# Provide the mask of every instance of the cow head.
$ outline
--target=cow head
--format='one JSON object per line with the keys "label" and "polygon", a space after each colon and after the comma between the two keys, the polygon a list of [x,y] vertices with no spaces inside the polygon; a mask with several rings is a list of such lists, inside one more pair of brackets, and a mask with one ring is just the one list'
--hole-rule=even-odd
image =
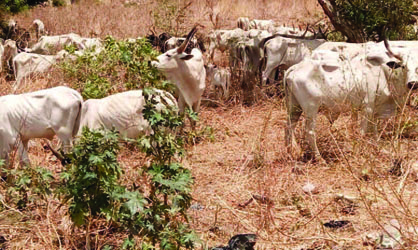
{"label": "cow head", "polygon": [[392,69],[401,68],[405,70],[405,80],[406,86],[410,89],[414,89],[418,88],[418,60],[415,55],[416,49],[403,49],[396,53],[392,52],[392,51],[387,40],[385,38],[384,43],[386,48],[389,56],[397,60],[391,60],[385,64]]}
{"label": "cow head", "polygon": [[217,65],[211,64],[211,63],[204,66],[206,71],[207,77],[212,78],[214,74],[214,73],[217,69]]}
{"label": "cow head", "polygon": [[10,60],[15,56],[18,54],[17,45],[16,46],[16,41],[8,39],[8,40],[5,41],[4,46],[4,60],[6,61]]}
{"label": "cow head", "polygon": [[152,65],[163,71],[168,72],[176,70],[178,70],[180,64],[185,61],[189,60],[194,57],[192,56],[194,55],[185,53],[186,48],[191,39],[196,32],[197,31],[197,27],[195,26],[189,33],[183,43],[178,47],[169,50],[163,54],[157,57],[157,61],[152,61]]}
{"label": "cow head", "polygon": [[415,49],[405,48],[397,48],[395,54],[391,49],[386,39],[384,43],[386,51],[382,52],[381,44],[373,45],[372,49],[367,52],[367,61],[372,64],[376,66],[382,66],[382,68],[385,73],[387,79],[391,81],[394,85],[404,89],[414,89],[418,88],[418,60],[415,56],[418,51]]}

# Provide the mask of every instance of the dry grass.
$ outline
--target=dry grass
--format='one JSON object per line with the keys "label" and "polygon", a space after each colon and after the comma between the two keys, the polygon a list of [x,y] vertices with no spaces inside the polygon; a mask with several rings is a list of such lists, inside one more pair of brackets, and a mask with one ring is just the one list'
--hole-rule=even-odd
{"label": "dry grass", "polygon": [[[109,34],[117,38],[123,38],[144,36],[149,33],[149,29],[152,24],[152,14],[158,7],[156,1],[136,1],[142,4],[126,6],[123,4],[124,0],[109,0],[107,4],[99,4],[94,0],[82,0],[83,4],[78,4],[62,8],[45,7],[36,8],[28,12],[20,14],[16,17],[18,24],[24,27],[29,27],[33,20],[37,18],[41,19],[45,25],[45,29],[51,34],[63,34],[73,32],[85,36],[91,36],[104,37]],[[308,22],[317,21],[321,16],[316,1],[295,0],[291,1],[280,0],[276,1],[272,0],[263,0],[261,5],[259,0],[232,1],[226,0],[206,0],[214,5],[215,12],[219,13],[220,18],[221,28],[231,28],[235,27],[237,18],[241,16],[248,16],[255,19],[264,19],[268,18],[276,21],[280,24],[304,24]],[[205,32],[213,28],[208,18],[209,10],[205,0],[195,0],[188,10],[186,21],[190,26],[195,23],[199,23],[205,26]],[[187,2],[178,0],[180,3]]]}
{"label": "dry grass", "polygon": [[[190,209],[191,224],[201,237],[205,246],[225,245],[231,236],[238,233],[258,233],[257,249],[330,249],[337,246],[341,249],[373,249],[373,246],[363,246],[363,236],[374,231],[382,231],[382,227],[391,219],[397,219],[402,227],[403,240],[407,242],[406,249],[417,249],[417,216],[416,183],[418,176],[414,170],[408,170],[399,178],[388,173],[395,159],[402,158],[406,169],[418,160],[417,142],[413,138],[393,140],[388,132],[398,123],[395,119],[384,124],[386,131],[379,140],[359,136],[357,123],[353,122],[349,115],[343,115],[331,128],[323,116],[318,123],[318,146],[328,161],[327,165],[298,161],[287,154],[284,145],[284,130],[286,123],[286,111],[280,98],[261,101],[253,107],[246,107],[236,104],[218,108],[203,107],[200,117],[200,127],[211,126],[215,131],[215,142],[205,140],[189,148],[184,164],[192,171],[195,181],[193,190],[194,204],[200,204],[202,209]],[[28,26],[33,19],[41,18],[51,34],[75,32],[85,36],[99,36],[112,35],[118,38],[144,36],[151,24],[150,12],[155,6],[152,2],[136,7],[125,7],[115,0],[101,6],[88,1],[84,4],[61,8],[38,8],[15,17],[22,26]],[[0,235],[5,237],[7,249],[83,249],[83,231],[72,229],[65,213],[66,209],[54,198],[32,205],[28,210],[18,211],[10,207],[4,199],[6,190],[1,189],[3,209],[0,213]],[[296,0],[292,1],[220,0],[215,2],[215,9],[220,12],[222,28],[232,28],[238,16],[248,16],[252,18],[272,18],[281,23],[303,23],[317,20],[320,15],[315,1]],[[123,147],[119,159],[126,172],[123,178],[124,184],[141,183],[142,178],[136,171],[144,162],[142,154]],[[102,220],[97,220],[93,232],[94,244],[98,250],[106,244],[120,245],[123,235],[113,232],[110,226]],[[50,168],[57,178],[61,167],[42,147],[38,139],[29,151],[32,164]],[[211,26],[207,16],[208,10],[206,1],[193,1],[187,20],[189,26],[196,22],[203,23],[209,30]],[[63,84],[59,75],[51,75],[28,82],[20,89],[19,93]],[[332,220],[347,220],[352,223],[347,227],[335,230],[324,227],[323,223]],[[341,202],[334,201],[337,193],[357,197],[356,206],[352,208]],[[10,93],[12,82],[5,81],[4,76],[0,80],[0,91],[2,95]],[[301,188],[307,183],[311,183],[318,187],[318,194],[304,193]],[[407,108],[403,119],[415,117],[415,111]],[[297,138],[302,140],[303,123],[298,129]],[[246,204],[252,196],[262,198]]]}

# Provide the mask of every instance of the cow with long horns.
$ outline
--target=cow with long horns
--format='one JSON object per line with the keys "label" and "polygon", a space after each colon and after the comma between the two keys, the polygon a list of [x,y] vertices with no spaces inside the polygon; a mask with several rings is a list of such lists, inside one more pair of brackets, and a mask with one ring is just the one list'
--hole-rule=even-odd
{"label": "cow with long horns", "polygon": [[153,61],[152,65],[156,67],[164,73],[170,81],[172,81],[177,87],[179,91],[179,99],[178,103],[180,112],[183,113],[186,105],[195,112],[199,112],[201,97],[205,88],[205,83],[206,73],[202,53],[199,49],[192,49],[190,54],[185,53],[186,47],[196,32],[198,27],[195,26],[187,36],[185,41],[180,46],[170,50],[157,57],[157,61]]}
{"label": "cow with long horns", "polygon": [[315,126],[316,117],[320,108],[326,111],[331,123],[338,118],[340,113],[356,109],[362,110],[363,116],[361,130],[363,134],[369,132],[377,132],[376,123],[371,122],[378,118],[387,118],[393,115],[398,107],[403,107],[410,89],[416,89],[418,82],[418,61],[415,56],[417,49],[401,48],[396,48],[396,53],[392,52],[386,39],[385,42],[367,45],[366,53],[359,54],[352,58],[340,57],[338,52],[328,51],[330,55],[310,58],[306,58],[301,62],[289,68],[284,77],[288,118],[288,125],[286,131],[286,144],[290,150],[296,143],[294,135],[297,122],[302,113],[305,113],[306,125],[306,139],[309,146],[309,152],[318,160],[323,161],[316,143]]}

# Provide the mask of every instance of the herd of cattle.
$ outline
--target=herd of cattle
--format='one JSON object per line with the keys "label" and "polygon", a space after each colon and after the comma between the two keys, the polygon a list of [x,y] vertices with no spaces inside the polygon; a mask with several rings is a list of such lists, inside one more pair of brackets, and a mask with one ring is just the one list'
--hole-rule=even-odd
{"label": "herd of cattle", "polygon": [[[295,28],[281,27],[269,20],[250,20],[246,18],[239,18],[237,22],[238,28],[231,30],[213,30],[208,36],[209,47],[207,52],[203,42],[195,38],[196,25],[185,38],[170,37],[166,32],[158,36],[154,33],[146,38],[163,52],[151,65],[163,72],[178,88],[178,107],[182,114],[187,107],[198,113],[207,78],[211,84],[221,86],[226,97],[231,83],[231,74],[240,69],[247,73],[257,75],[265,85],[279,67],[287,69],[284,75],[284,83],[288,115],[285,142],[290,150],[295,143],[294,130],[301,114],[304,113],[306,118],[306,138],[310,151],[318,159],[322,159],[316,143],[315,132],[315,119],[320,107],[324,107],[331,124],[342,112],[358,109],[363,111],[362,126],[362,133],[376,130],[374,119],[390,117],[398,107],[405,104],[409,91],[418,85],[418,41],[399,41],[357,44],[341,42],[329,42],[319,38],[317,33]],[[28,163],[27,148],[29,140],[33,138],[51,138],[56,134],[67,152],[71,147],[73,138],[79,134],[83,125],[92,128],[116,128],[124,137],[134,138],[143,133],[151,132],[148,123],[142,116],[145,98],[141,90],[118,93],[102,99],[90,99],[85,102],[77,91],[63,86],[19,95],[8,95],[0,97],[0,120],[0,158],[8,159],[8,155],[16,144],[22,161]],[[76,55],[81,55],[85,49],[92,49],[99,54],[103,46],[98,38],[83,38],[75,34],[55,36],[41,36],[36,44],[29,48],[24,48],[20,54],[14,40],[6,40],[0,47],[0,56],[5,67],[12,67],[16,77],[16,88],[23,79],[32,73],[45,71],[62,58],[72,58],[63,49],[65,45],[74,45],[78,50]],[[157,109],[170,105],[177,105],[176,99],[170,93],[157,89],[151,97],[158,102]],[[229,68],[220,68],[213,64],[214,55],[216,50],[229,52]],[[204,52],[211,63],[205,65]]]}

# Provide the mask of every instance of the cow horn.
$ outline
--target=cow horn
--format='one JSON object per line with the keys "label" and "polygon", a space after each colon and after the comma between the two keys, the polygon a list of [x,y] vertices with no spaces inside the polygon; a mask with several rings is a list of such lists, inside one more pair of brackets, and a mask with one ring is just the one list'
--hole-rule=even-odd
{"label": "cow horn", "polygon": [[303,39],[304,39],[306,35],[309,28],[309,24],[308,23],[305,31],[300,38]]}
{"label": "cow horn", "polygon": [[149,30],[152,34],[152,35],[156,36],[155,30],[151,27],[150,26]]}
{"label": "cow horn", "polygon": [[177,50],[178,53],[183,53],[185,50],[187,46],[191,39],[197,31],[197,25],[195,25],[189,33],[184,41]]}
{"label": "cow horn", "polygon": [[386,48],[390,55],[396,58],[401,61],[403,61],[402,57],[398,54],[393,53],[391,49],[390,48],[389,42],[388,41],[386,37],[384,39],[384,44]]}

